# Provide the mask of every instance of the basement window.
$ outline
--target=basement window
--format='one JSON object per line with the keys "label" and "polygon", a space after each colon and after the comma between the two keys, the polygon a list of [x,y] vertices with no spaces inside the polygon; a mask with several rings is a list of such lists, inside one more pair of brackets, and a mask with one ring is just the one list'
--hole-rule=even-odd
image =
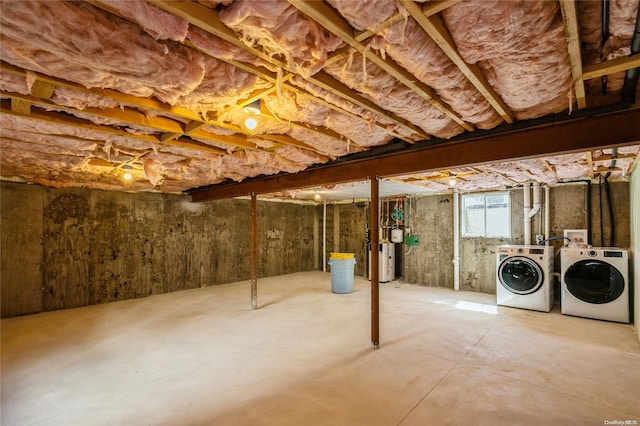
{"label": "basement window", "polygon": [[508,192],[500,192],[498,193],[470,194],[462,195],[462,235],[465,237],[489,237],[510,238],[510,198]]}

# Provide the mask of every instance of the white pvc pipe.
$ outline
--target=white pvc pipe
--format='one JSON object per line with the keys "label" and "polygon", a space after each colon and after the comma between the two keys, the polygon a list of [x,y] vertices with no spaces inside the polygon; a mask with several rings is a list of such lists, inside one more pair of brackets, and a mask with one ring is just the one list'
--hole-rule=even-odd
{"label": "white pvc pipe", "polygon": [[453,224],[454,228],[453,245],[453,255],[454,277],[454,290],[459,292],[460,288],[460,231],[459,208],[459,190],[454,188],[453,193]]}
{"label": "white pvc pipe", "polygon": [[545,196],[544,200],[545,204],[545,221],[544,234],[544,238],[546,242],[545,244],[548,245],[550,244],[549,240],[550,230],[550,189],[548,185],[545,188]]}
{"label": "white pvc pipe", "polygon": [[531,245],[531,218],[540,212],[541,206],[541,201],[540,182],[533,182],[533,208],[531,208],[531,197],[529,189],[529,184],[527,183],[524,184],[524,203],[525,225],[524,234],[525,232],[525,245]]}
{"label": "white pvc pipe", "polygon": [[530,183],[523,183],[524,211],[524,245],[531,245],[531,217],[528,215],[531,210],[531,202]]}
{"label": "white pvc pipe", "polygon": [[327,224],[327,205],[326,200],[323,204],[323,242],[322,246],[323,252],[323,272],[326,272],[327,268],[326,250],[327,234],[326,230]]}
{"label": "white pvc pipe", "polygon": [[538,182],[534,182],[532,188],[533,186],[533,209],[528,214],[532,217],[538,213],[540,213],[539,212],[541,208],[541,198],[540,183]]}

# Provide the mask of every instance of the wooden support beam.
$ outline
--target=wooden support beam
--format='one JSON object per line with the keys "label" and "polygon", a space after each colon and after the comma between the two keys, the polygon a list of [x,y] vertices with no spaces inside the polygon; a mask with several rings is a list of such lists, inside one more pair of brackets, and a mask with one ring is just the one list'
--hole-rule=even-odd
{"label": "wooden support beam", "polygon": [[561,0],[559,2],[564,24],[564,29],[573,81],[574,89],[579,110],[586,107],[586,98],[581,57],[578,20],[575,0]]}
{"label": "wooden support beam", "polygon": [[[100,133],[117,135],[127,138],[143,140],[152,143],[163,144],[156,135],[132,134],[114,127],[95,124],[89,121],[68,115],[55,112],[32,111],[28,114],[11,110],[8,106],[8,101],[2,101],[0,109],[0,113],[47,123],[51,123],[94,131]],[[164,144],[207,152],[218,155],[226,155],[226,151],[196,141],[184,140],[174,140],[168,141]]]}
{"label": "wooden support beam", "polygon": [[621,171],[623,170],[618,167],[608,168],[610,167],[602,167],[602,166],[597,168],[592,172],[595,174],[605,174],[611,172],[623,172]]}
{"label": "wooden support beam", "polygon": [[17,98],[11,98],[11,109],[12,111],[26,115],[30,115],[32,103],[26,100]]}
{"label": "wooden support beam", "polygon": [[593,160],[594,163],[601,162],[608,162],[615,159],[619,160],[620,159],[628,159],[632,158],[634,159],[636,158],[636,154],[626,153],[628,154],[618,154],[614,157],[613,155],[609,154],[602,154]]}
{"label": "wooden support beam", "polygon": [[[194,120],[199,120],[201,117],[197,114],[183,107],[169,106],[155,99],[138,97],[122,93],[114,90],[106,89],[88,89],[76,83],[69,82],[65,80],[47,76],[39,73],[35,73],[38,81],[49,83],[55,86],[63,86],[80,92],[108,98],[115,101],[141,108],[154,110],[166,114]],[[24,70],[4,62],[0,62],[0,71],[9,73],[25,77],[26,73]]]}
{"label": "wooden support beam", "polygon": [[545,166],[549,172],[553,175],[555,180],[558,181],[560,180],[557,174],[555,169],[547,160],[543,160]]}
{"label": "wooden support beam", "polygon": [[[151,0],[156,6],[170,13],[178,11],[177,15],[206,31],[231,43],[240,48],[258,56],[262,59],[284,69],[285,64],[269,56],[263,56],[261,52],[244,44],[237,37],[233,38],[232,32],[221,23],[216,12],[201,5],[177,5],[165,0]],[[274,91],[279,83],[285,89],[300,93],[305,91],[287,82],[295,75],[291,73],[285,75],[279,79],[275,73],[263,67],[229,59],[223,60],[239,69],[258,76],[273,83],[273,87],[265,90],[264,94]],[[320,98],[314,97],[305,92],[308,97],[312,97],[314,101],[319,102],[338,112],[350,115],[356,120],[368,121],[360,116],[353,115],[333,104],[326,103]],[[84,0],[94,6],[127,20],[132,20],[121,15],[112,8],[96,0]],[[195,46],[186,39],[184,44],[206,55],[212,55],[208,52]],[[163,135],[161,139],[169,141],[181,135],[168,133]],[[226,126],[224,122],[213,123],[209,120],[206,124],[214,124],[225,129],[233,126]],[[400,135],[388,132],[393,136],[410,143],[414,142]],[[240,106],[251,102],[263,95],[257,95],[248,100],[242,102]],[[375,125],[383,130],[388,131],[386,126],[376,121]],[[191,22],[189,18],[194,12],[197,16]],[[321,133],[322,129],[318,128],[312,131]],[[342,89],[339,93],[350,95]],[[444,3],[461,0],[445,0]],[[233,128],[238,132],[247,133],[239,129]],[[339,58],[331,58],[330,61],[334,61]],[[356,96],[354,91],[351,95]],[[409,124],[404,121],[404,125]],[[418,130],[419,135],[422,130]]]}
{"label": "wooden support beam", "polygon": [[589,172],[588,173],[590,179],[592,180],[595,178],[594,177],[593,156],[591,151],[590,151],[586,153],[588,168]]}
{"label": "wooden support beam", "polygon": [[4,96],[30,103],[35,106],[63,111],[72,114],[80,114],[84,116],[93,116],[118,122],[137,126],[141,126],[155,129],[159,131],[183,133],[182,123],[178,121],[162,116],[150,117],[132,108],[102,108],[88,107],[82,110],[77,109],[56,104],[49,100],[16,93],[3,93]]}
{"label": "wooden support beam", "polygon": [[[397,12],[381,23],[371,31],[367,30],[359,33],[355,36],[355,41],[362,42],[371,37],[377,34],[384,29],[407,18],[401,13]],[[435,0],[425,4],[422,8],[422,14],[428,17],[434,15],[463,0]]]}
{"label": "wooden support beam", "polygon": [[[269,63],[289,72],[293,73],[286,63],[253,47],[248,46],[229,28],[221,22],[217,12],[200,4],[189,2],[162,0],[151,0],[150,2],[161,9],[188,21],[189,23],[246,51]],[[389,119],[406,128],[427,138],[423,131],[416,126],[379,107],[375,104],[324,72],[320,72],[307,78],[308,81],[328,91],[373,113]],[[291,86],[292,91],[296,88]]]}
{"label": "wooden support beam", "polygon": [[43,99],[50,99],[55,89],[55,85],[49,82],[44,81],[40,79],[36,79],[31,88],[30,92],[32,96]]}
{"label": "wooden support beam", "polygon": [[378,253],[379,235],[379,180],[377,176],[370,178],[370,188],[369,219],[370,260],[371,299],[371,341],[374,349],[378,349],[380,341],[379,332],[379,257]]}
{"label": "wooden support beam", "polygon": [[640,67],[640,54],[626,57],[622,57],[599,63],[585,66],[582,73],[584,80],[587,80],[597,78],[615,73],[629,70],[635,68]]}
{"label": "wooden support beam", "polygon": [[431,1],[427,3],[423,3],[422,10],[423,14],[428,17],[439,13],[453,5],[463,0],[441,0],[439,1]]}
{"label": "wooden support beam", "polygon": [[207,125],[207,123],[198,121],[192,121],[188,123],[187,123],[185,127],[185,132],[183,132],[187,135],[189,135]]}
{"label": "wooden support beam", "polygon": [[245,196],[251,193],[268,193],[300,188],[367,180],[374,171],[377,176],[385,177],[453,168],[481,165],[553,155],[565,154],[619,146],[640,144],[640,109],[629,109],[617,113],[569,119],[563,122],[516,130],[505,126],[504,133],[484,135],[480,132],[468,135],[464,138],[439,144],[421,143],[399,152],[350,162],[345,160],[339,163],[309,169],[293,174],[285,174],[248,180],[240,183],[225,183],[206,188],[190,190],[194,202]]}
{"label": "wooden support beam", "polygon": [[640,161],[640,153],[637,153],[633,162],[629,168],[627,172],[627,176],[630,176],[634,171]]}
{"label": "wooden support beam", "polygon": [[474,64],[467,64],[458,52],[454,42],[445,25],[441,18],[437,15],[428,17],[413,0],[401,0],[401,4],[406,9],[416,21],[466,77],[469,81],[501,116],[506,123],[514,123],[513,113],[502,99],[489,84],[484,77],[478,66]]}

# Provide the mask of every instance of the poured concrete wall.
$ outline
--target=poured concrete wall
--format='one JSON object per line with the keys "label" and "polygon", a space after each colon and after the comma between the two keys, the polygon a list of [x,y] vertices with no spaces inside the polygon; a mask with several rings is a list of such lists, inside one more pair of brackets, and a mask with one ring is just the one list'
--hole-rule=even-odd
{"label": "poured concrete wall", "polygon": [[404,277],[407,282],[431,286],[440,286],[448,284],[452,287],[453,279],[453,269],[452,265],[453,253],[453,210],[452,195],[438,195],[413,199],[411,203],[412,207],[408,219],[405,214],[405,222],[411,224],[412,234],[419,237],[419,245],[412,247],[411,251],[403,244],[396,244],[396,250],[409,251],[404,257]]}
{"label": "poured concrete wall", "polygon": [[[2,182],[0,190],[2,212],[2,263],[1,278],[2,298],[2,317],[122,300],[179,290],[250,279],[250,200],[229,200],[197,204],[191,203],[186,196],[95,191],[80,189],[56,189]],[[314,269],[314,222],[317,206],[266,202],[258,200],[258,276],[270,276]]]}
{"label": "poured concrete wall", "polygon": [[[414,233],[420,236],[420,246],[414,248],[410,254],[405,256],[405,281],[430,286],[440,286],[453,288],[453,215],[451,194],[418,198],[413,200],[413,225]],[[495,293],[496,255],[496,246],[504,244],[524,244],[523,191],[519,188],[510,191],[511,207],[511,238],[461,238],[460,247],[460,289],[487,293]],[[586,204],[587,200],[587,184],[572,184],[550,188],[550,237],[558,236],[562,238],[564,229],[586,229],[588,225]],[[610,183],[610,191],[613,205],[615,228],[615,245],[619,247],[630,247],[630,213],[629,184],[625,182]],[[592,237],[593,245],[600,245],[600,217],[604,218],[604,245],[608,245],[611,231],[604,188],[603,185],[603,213],[599,208],[599,185],[592,185],[591,191]],[[535,234],[544,233],[544,206],[542,212],[532,218],[532,242],[535,243]],[[562,246],[564,242],[560,239],[551,242],[556,250]],[[556,257],[556,271],[560,271],[560,257]],[[544,202],[544,190],[541,196]]]}
{"label": "poured concrete wall", "polygon": [[[100,303],[222,283],[250,279],[249,255],[250,209],[248,200],[232,200],[195,204],[182,195],[133,194],[75,189],[50,189],[28,185],[3,183],[1,187],[2,317]],[[322,268],[323,206],[268,202],[258,200],[258,242],[259,276],[270,276]],[[395,274],[407,282],[430,286],[453,287],[453,197],[449,194],[412,198],[410,217],[405,218],[412,224],[412,234],[420,236],[420,244],[411,249],[403,244],[396,244],[396,250],[403,253],[401,267]],[[511,239],[460,238],[460,289],[495,294],[496,246],[503,244],[524,244],[523,198],[522,189],[512,189],[511,193]],[[332,251],[356,253],[355,275],[368,276],[366,236],[367,218],[366,203],[327,205],[326,259]],[[587,184],[581,183],[550,188],[550,236],[562,236],[563,230],[587,228]],[[614,213],[616,247],[629,247],[631,243],[629,183],[610,184]],[[592,245],[610,242],[611,228],[604,196],[602,215],[599,206],[600,185],[591,185]],[[543,227],[544,216],[536,215],[532,221],[532,239]],[[600,238],[600,216],[604,218],[604,239]],[[562,244],[562,239],[551,242],[557,250]],[[557,257],[556,270],[561,266]]]}
{"label": "poured concrete wall", "polygon": [[43,310],[42,288],[43,248],[42,240],[43,234],[43,214],[44,192],[40,186],[0,184],[0,266],[1,312],[3,317],[26,313],[39,312]]}
{"label": "poured concrete wall", "polygon": [[[396,276],[402,276],[406,282],[430,286],[439,286],[453,288],[453,195],[447,194],[430,196],[414,197],[411,202],[410,221],[413,234],[420,237],[420,244],[410,249],[405,244],[396,244],[396,251],[403,253],[402,269],[396,271]],[[505,244],[524,244],[524,198],[522,188],[510,189],[511,215],[511,238],[482,238],[460,237],[460,289],[494,294],[496,284],[496,247]],[[588,224],[587,215],[587,184],[581,183],[550,188],[550,237],[563,237],[563,229],[586,229]],[[630,247],[630,215],[629,184],[624,182],[610,183],[610,192],[614,207],[615,245],[621,247]],[[599,185],[591,185],[592,239],[594,245],[600,245],[600,216],[604,218],[604,241],[607,245],[611,234],[605,192],[603,186],[603,215],[599,208]],[[534,216],[531,223],[532,244],[535,243],[535,234],[544,234],[544,204],[541,213]],[[562,239],[550,241],[557,251],[563,244]],[[349,238],[360,241],[361,233],[354,233]],[[560,271],[560,258],[556,257],[556,271]],[[544,190],[540,192],[544,203]],[[556,290],[560,291],[557,281]]]}
{"label": "poured concrete wall", "polygon": [[[328,262],[331,252],[339,252],[354,253],[356,262],[354,269],[354,275],[361,276],[368,276],[368,270],[367,261],[368,251],[366,243],[367,209],[368,204],[364,202],[359,203],[339,204],[327,204],[326,245],[325,255]],[[320,211],[322,216],[323,206],[319,206]],[[327,267],[328,272],[331,269]]]}

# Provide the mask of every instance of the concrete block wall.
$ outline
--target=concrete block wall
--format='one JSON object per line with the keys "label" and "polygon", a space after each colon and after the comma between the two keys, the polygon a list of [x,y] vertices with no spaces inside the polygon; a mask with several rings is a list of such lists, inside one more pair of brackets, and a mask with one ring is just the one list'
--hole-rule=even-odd
{"label": "concrete block wall", "polygon": [[[14,183],[2,183],[0,187],[1,227],[1,264],[0,277],[2,317],[109,302],[229,282],[250,279],[250,200],[231,200],[194,204],[186,195],[136,194],[79,189],[57,189]],[[317,207],[304,205],[259,201],[258,206],[258,276],[271,276],[314,269],[314,223]]]}

